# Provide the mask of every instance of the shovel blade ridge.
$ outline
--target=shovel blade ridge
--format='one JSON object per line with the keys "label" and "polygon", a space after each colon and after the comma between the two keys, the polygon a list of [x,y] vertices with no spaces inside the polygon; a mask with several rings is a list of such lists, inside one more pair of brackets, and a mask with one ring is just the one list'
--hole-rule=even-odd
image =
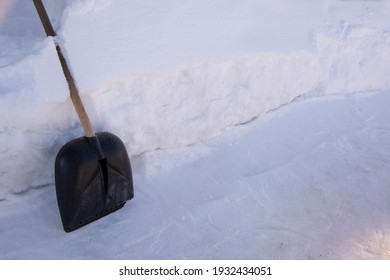
{"label": "shovel blade ridge", "polygon": [[[123,207],[127,201],[134,197],[133,183],[131,166],[129,158],[123,142],[116,136],[107,132],[96,133],[105,156],[104,160],[100,159],[87,137],[81,137],[73,140],[65,144],[58,153],[55,162],[55,179],[57,199],[60,215],[65,232],[70,232],[111,213]],[[103,170],[106,176],[101,176]]]}

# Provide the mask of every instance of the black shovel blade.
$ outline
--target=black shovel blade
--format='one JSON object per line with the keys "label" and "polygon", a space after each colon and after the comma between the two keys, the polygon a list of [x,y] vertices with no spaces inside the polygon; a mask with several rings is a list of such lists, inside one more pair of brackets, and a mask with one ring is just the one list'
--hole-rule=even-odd
{"label": "black shovel blade", "polygon": [[96,148],[91,142],[89,137],[81,137],[73,140],[65,144],[60,150],[57,155],[55,163],[55,179],[57,200],[62,222],[65,231],[70,232],[113,212],[123,207],[127,200],[131,200],[134,196],[132,174],[130,161],[123,142],[116,136],[107,132],[95,133],[105,158],[99,158]]}

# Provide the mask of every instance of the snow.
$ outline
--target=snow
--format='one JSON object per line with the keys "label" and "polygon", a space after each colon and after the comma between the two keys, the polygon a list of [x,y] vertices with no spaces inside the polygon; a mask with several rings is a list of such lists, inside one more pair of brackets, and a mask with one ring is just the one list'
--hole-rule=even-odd
{"label": "snow", "polygon": [[390,48],[389,1],[352,1],[330,0],[312,1],[262,0],[168,1],[78,0],[44,1],[70,65],[93,123],[97,131],[111,131],[123,140],[131,158],[135,185],[135,197],[123,209],[70,234],[63,233],[56,203],[53,171],[55,154],[66,142],[84,134],[68,97],[68,91],[56,54],[52,38],[46,38],[32,3],[18,0],[2,1],[0,18],[0,105],[2,116],[0,123],[0,213],[1,259],[377,259],[390,259],[389,195],[390,169]]}

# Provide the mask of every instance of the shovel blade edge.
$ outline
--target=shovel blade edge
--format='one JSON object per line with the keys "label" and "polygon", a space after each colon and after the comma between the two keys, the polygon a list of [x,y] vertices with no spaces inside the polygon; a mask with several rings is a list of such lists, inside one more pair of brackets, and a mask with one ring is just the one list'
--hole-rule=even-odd
{"label": "shovel blade edge", "polygon": [[103,162],[107,179],[102,177],[102,167],[95,149],[91,144],[87,137],[81,137],[70,141],[63,146],[58,153],[55,162],[55,180],[57,201],[63,227],[66,232],[70,232],[105,216],[123,207],[127,201],[134,197],[133,181],[130,160],[124,145],[122,141],[116,136],[107,132],[95,133],[99,141],[105,157]]}

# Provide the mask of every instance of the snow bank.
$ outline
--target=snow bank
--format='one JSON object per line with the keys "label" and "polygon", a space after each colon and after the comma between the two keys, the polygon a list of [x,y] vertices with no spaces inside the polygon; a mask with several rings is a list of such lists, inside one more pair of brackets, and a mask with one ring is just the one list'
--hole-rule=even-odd
{"label": "snow bank", "polygon": [[[194,64],[166,75],[137,75],[131,74],[106,85],[90,94],[93,108],[100,114],[95,115],[101,127],[109,127],[114,131],[120,131],[132,154],[139,154],[149,150],[170,148],[187,145],[217,135],[227,127],[247,122],[268,111],[273,110],[298,98],[308,98],[312,96],[357,92],[390,87],[387,74],[390,70],[390,47],[387,41],[388,37],[380,38],[381,34],[371,30],[351,30],[350,34],[341,40],[321,35],[316,38],[316,52],[301,51],[287,54],[279,53],[260,53],[237,57],[223,62],[207,61]],[[355,32],[363,32],[362,37],[355,37]]]}
{"label": "snow bank", "polygon": [[[173,1],[151,8],[152,3],[141,1],[115,1],[69,1],[53,8],[62,13],[67,6],[58,29],[87,108],[97,131],[109,131],[117,135],[124,141],[131,156],[153,150],[181,147],[216,136],[228,127],[244,123],[299,98],[309,98],[313,96],[358,92],[389,88],[390,54],[388,23],[380,25],[373,19],[370,24],[359,24],[364,18],[351,22],[335,20],[324,29],[309,29],[303,19],[294,18],[300,36],[284,48],[279,47],[293,38],[285,20],[282,28],[269,15],[259,31],[254,11],[260,12],[264,1],[252,7],[253,1],[244,1],[238,13],[236,1],[216,1],[211,4],[201,1],[194,1],[184,7]],[[0,199],[10,192],[20,192],[30,188],[53,183],[54,158],[60,147],[70,139],[84,135],[67,95],[67,87],[62,75],[52,42],[41,33],[39,41],[31,41],[35,49],[27,54],[24,48],[14,56],[8,51],[2,51],[10,57],[0,70],[0,106],[3,117],[0,121],[0,159],[2,163],[0,173]],[[273,39],[271,45],[277,46],[273,52],[268,49],[261,32],[276,25],[274,31],[284,30],[287,39]],[[321,7],[321,20],[328,13],[332,16],[337,15],[337,1],[324,1],[329,7]],[[301,1],[299,16],[317,11],[308,1]],[[282,6],[269,4],[274,11],[283,10]],[[216,13],[217,9],[225,6],[227,13]],[[197,32],[192,32],[191,27],[194,23],[199,24],[194,27]],[[292,6],[286,0],[279,3]],[[126,11],[134,11],[131,18]],[[158,37],[151,40],[151,33]],[[193,45],[197,40],[202,44]],[[219,20],[213,20],[214,14]]]}

